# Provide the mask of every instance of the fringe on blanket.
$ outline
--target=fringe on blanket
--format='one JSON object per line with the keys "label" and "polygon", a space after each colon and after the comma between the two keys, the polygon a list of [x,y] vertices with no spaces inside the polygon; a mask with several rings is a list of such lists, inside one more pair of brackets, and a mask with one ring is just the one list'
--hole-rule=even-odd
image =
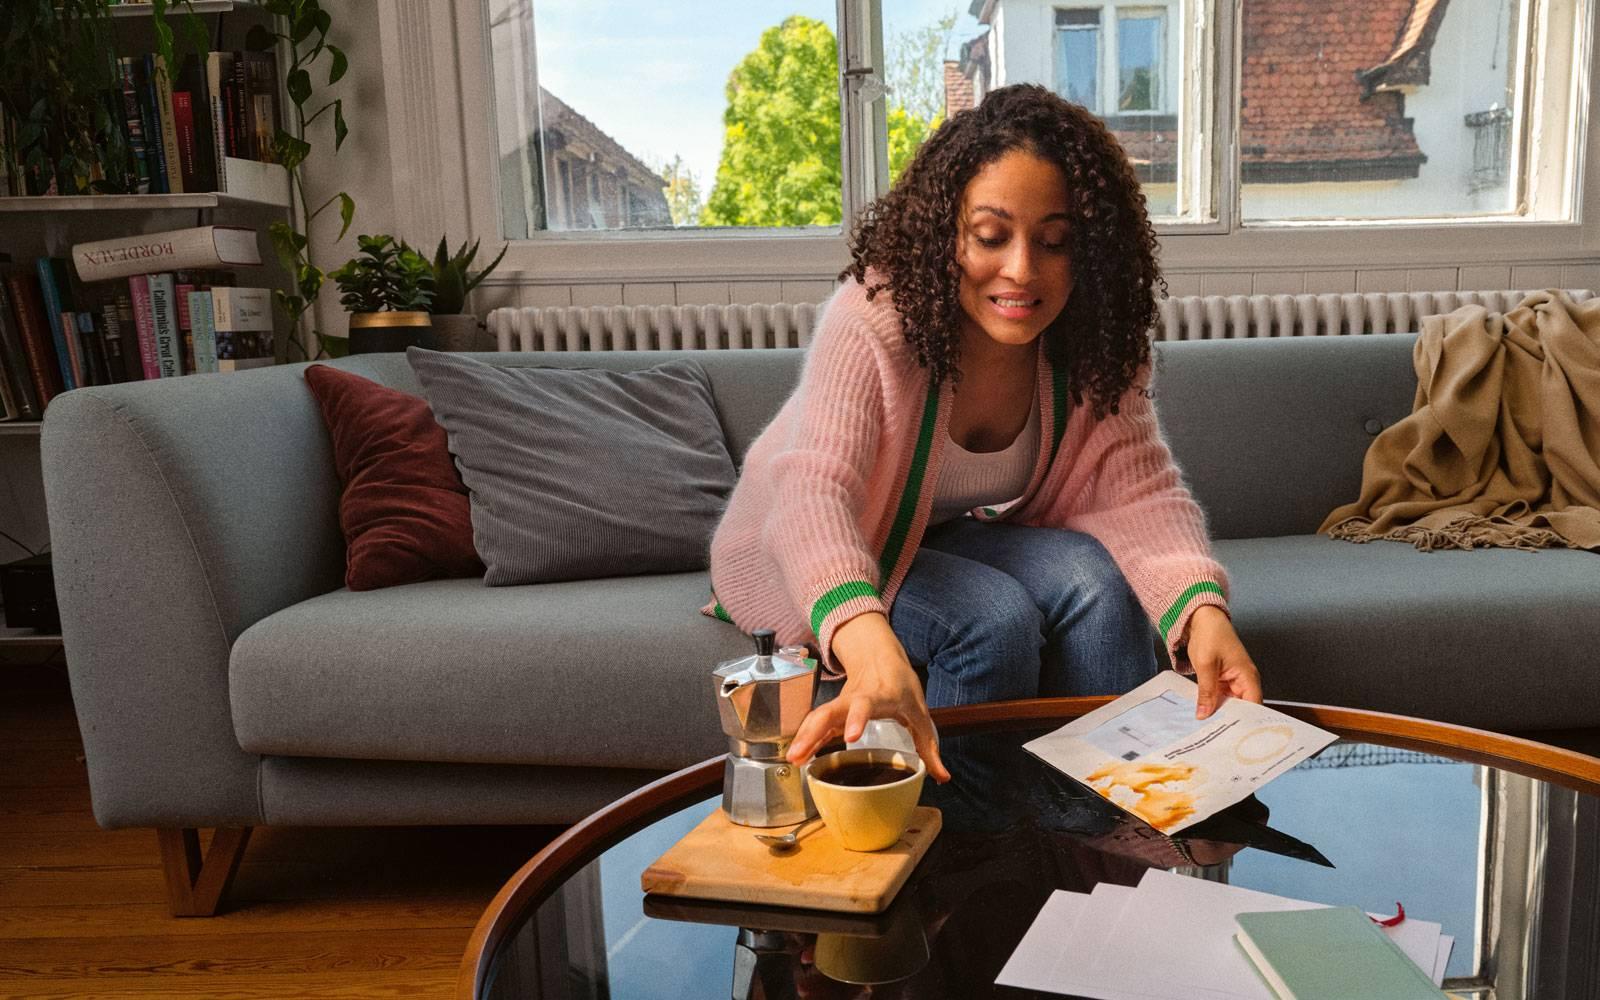
{"label": "fringe on blanket", "polygon": [[1492,547],[1512,548],[1527,551],[1568,547],[1566,539],[1551,529],[1520,525],[1502,518],[1462,514],[1440,525],[1410,524],[1379,533],[1374,532],[1370,518],[1353,517],[1329,528],[1327,533],[1330,538],[1359,543],[1381,540],[1406,542],[1423,552],[1453,549],[1467,550]]}

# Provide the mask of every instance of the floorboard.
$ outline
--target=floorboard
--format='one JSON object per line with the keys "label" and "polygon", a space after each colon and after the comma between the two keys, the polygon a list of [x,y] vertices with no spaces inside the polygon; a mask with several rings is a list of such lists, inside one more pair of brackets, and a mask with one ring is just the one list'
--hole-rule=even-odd
{"label": "floorboard", "polygon": [[449,997],[470,929],[501,883],[557,832],[550,828],[257,829],[222,914],[210,919],[175,919],[168,915],[156,836],[151,830],[101,830],[93,819],[79,736],[63,667],[0,664],[0,998],[11,1000],[133,1000],[137,998],[206,998],[210,1000],[369,1000]]}

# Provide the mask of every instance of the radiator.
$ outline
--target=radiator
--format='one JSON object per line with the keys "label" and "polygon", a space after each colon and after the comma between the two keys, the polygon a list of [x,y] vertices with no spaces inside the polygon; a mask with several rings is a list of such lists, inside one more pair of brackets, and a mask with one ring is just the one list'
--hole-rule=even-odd
{"label": "radiator", "polygon": [[[744,349],[804,346],[808,341],[820,307],[815,303],[793,304],[502,308],[491,311],[487,323],[500,351],[720,349]],[[1473,303],[1501,313],[1514,307],[1528,293],[1516,291],[1426,292],[1172,297],[1161,300],[1156,340],[1175,340],[1410,332],[1418,330],[1421,318]],[[1577,302],[1593,297],[1588,289],[1567,292]]]}

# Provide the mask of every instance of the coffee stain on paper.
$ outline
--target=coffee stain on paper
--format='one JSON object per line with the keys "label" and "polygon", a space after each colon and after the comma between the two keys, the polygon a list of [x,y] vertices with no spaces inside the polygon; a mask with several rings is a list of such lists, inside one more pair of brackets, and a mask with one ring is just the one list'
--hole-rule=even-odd
{"label": "coffee stain on paper", "polygon": [[1158,830],[1165,831],[1195,813],[1195,795],[1180,788],[1171,787],[1185,784],[1198,779],[1199,769],[1191,764],[1124,762],[1109,763],[1090,775],[1088,781],[1092,788],[1108,800],[1132,813]]}

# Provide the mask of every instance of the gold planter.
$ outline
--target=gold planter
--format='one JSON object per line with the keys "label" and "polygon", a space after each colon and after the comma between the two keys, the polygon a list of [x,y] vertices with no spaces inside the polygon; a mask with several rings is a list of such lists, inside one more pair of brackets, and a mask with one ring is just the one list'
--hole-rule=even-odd
{"label": "gold planter", "polygon": [[390,352],[403,352],[410,346],[437,349],[429,314],[419,311],[394,311],[371,313],[351,313],[349,319],[349,341],[351,354]]}

